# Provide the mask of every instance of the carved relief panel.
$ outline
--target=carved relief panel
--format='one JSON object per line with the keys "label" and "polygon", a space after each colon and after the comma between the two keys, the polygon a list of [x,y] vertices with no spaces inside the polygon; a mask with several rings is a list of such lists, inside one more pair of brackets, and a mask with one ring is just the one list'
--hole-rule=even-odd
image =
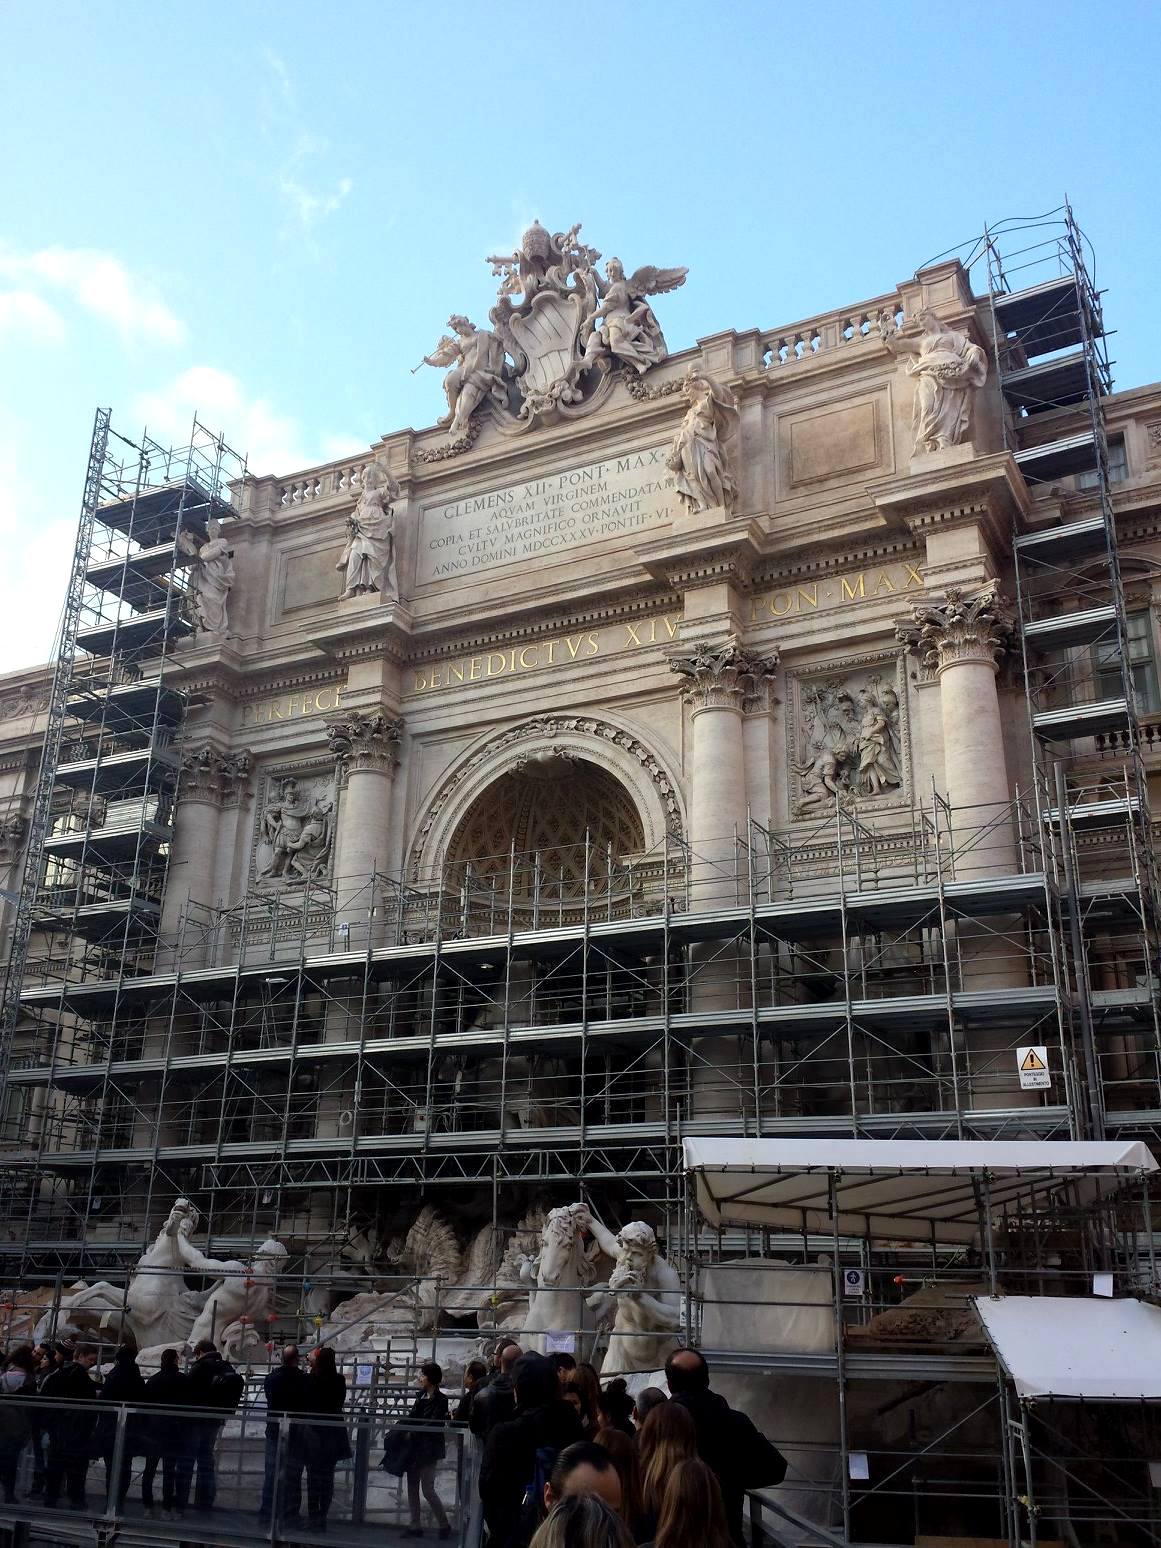
{"label": "carved relief panel", "polygon": [[273,891],[291,891],[309,883],[328,880],[332,872],[337,796],[335,764],[330,760],[318,759],[310,762],[266,768],[259,775],[250,869],[251,884],[258,888]]}
{"label": "carved relief panel", "polygon": [[828,662],[825,667],[787,674],[787,787],[790,820],[814,820],[834,810],[836,800],[846,809],[888,810],[911,804],[910,736],[906,707],[905,653],[885,651]]}

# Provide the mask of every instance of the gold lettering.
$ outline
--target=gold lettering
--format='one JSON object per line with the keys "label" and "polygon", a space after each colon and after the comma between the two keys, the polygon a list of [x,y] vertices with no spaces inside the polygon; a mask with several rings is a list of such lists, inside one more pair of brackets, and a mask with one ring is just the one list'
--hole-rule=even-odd
{"label": "gold lettering", "polygon": [[428,686],[425,674],[417,671],[414,676],[414,692],[424,692]]}
{"label": "gold lettering", "polygon": [[675,638],[677,634],[680,621],[679,619],[671,619],[667,617],[664,620],[668,633],[669,640]]}
{"label": "gold lettering", "polygon": [[548,643],[548,665],[554,664],[554,659],[556,644],[556,640],[550,639]]}
{"label": "gold lettering", "polygon": [[448,685],[450,686],[452,682],[452,673],[456,674],[455,681],[462,684],[465,680],[465,666],[453,664],[448,667]]}
{"label": "gold lettering", "polygon": [[800,611],[804,605],[814,608],[818,607],[818,594],[817,583],[812,583],[810,586],[797,588],[797,601]]}
{"label": "gold lettering", "polygon": [[893,593],[896,588],[885,570],[881,570],[876,583],[875,590],[876,595],[885,590],[888,593]]}
{"label": "gold lettering", "polygon": [[[503,653],[490,653],[486,659],[487,663],[486,676],[499,675],[503,673],[507,664],[507,659]],[[494,670],[492,664],[495,661],[499,661],[499,667]]]}
{"label": "gold lettering", "polygon": [[627,621],[625,626],[628,634],[627,645],[639,646],[643,643],[637,631],[637,626]]}
{"label": "gold lettering", "polygon": [[[770,599],[770,611],[776,617],[786,616],[793,610],[794,598],[790,593],[774,593]],[[779,600],[784,598],[784,606],[779,606]]]}
{"label": "gold lettering", "polygon": [[469,665],[469,681],[476,681],[479,675],[478,668],[480,664],[479,658],[471,658]]}
{"label": "gold lettering", "polygon": [[587,636],[587,649],[586,654],[590,656],[597,654],[599,651],[599,642],[595,632],[590,631]]}
{"label": "gold lettering", "polygon": [[[333,710],[338,708],[339,696],[339,691],[337,687],[319,689],[316,698],[316,708],[321,711]],[[323,704],[323,696],[328,693],[334,695],[334,702],[331,704]]]}
{"label": "gold lettering", "polygon": [[443,680],[442,669],[432,667],[430,674],[430,688],[435,689],[443,687]]}
{"label": "gold lettering", "polygon": [[519,655],[519,659],[520,669],[526,670],[539,664],[534,655],[531,661],[525,659],[529,651],[536,652],[538,648],[534,643],[521,648]]}
{"label": "gold lettering", "polygon": [[923,588],[923,580],[916,566],[905,561],[903,566],[906,572],[906,582],[905,589],[909,589],[913,587]]}
{"label": "gold lettering", "polygon": [[574,646],[572,637],[566,637],[565,642],[570,654],[570,659],[575,660],[580,650],[583,640],[583,636],[578,636]]}
{"label": "gold lettering", "polygon": [[865,597],[865,574],[860,572],[855,586],[851,587],[845,576],[841,578],[841,592],[844,600],[852,601],[857,597],[861,599]]}
{"label": "gold lettering", "polygon": [[280,707],[280,701],[274,700],[270,702],[269,709],[271,719],[281,720],[285,718]]}
{"label": "gold lettering", "polygon": [[515,661],[516,653],[514,649],[509,652],[508,668],[511,672],[516,670]]}

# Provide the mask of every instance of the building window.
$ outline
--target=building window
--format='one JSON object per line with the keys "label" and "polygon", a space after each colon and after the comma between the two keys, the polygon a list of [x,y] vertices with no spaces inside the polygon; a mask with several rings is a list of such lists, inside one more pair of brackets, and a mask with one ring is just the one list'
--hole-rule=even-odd
{"label": "building window", "polygon": [[[1148,611],[1130,613],[1125,619],[1130,671],[1137,714],[1152,714],[1161,710],[1161,702],[1153,650],[1151,619]],[[1096,644],[1093,649],[1097,699],[1121,697],[1122,687],[1119,645],[1114,641]]]}
{"label": "building window", "polygon": [[[1108,442],[1108,462],[1110,483],[1114,484],[1126,480],[1128,476],[1128,467],[1125,443],[1123,439],[1115,439]],[[1076,475],[1076,489],[1086,489],[1098,487],[1098,473],[1096,468]]]}

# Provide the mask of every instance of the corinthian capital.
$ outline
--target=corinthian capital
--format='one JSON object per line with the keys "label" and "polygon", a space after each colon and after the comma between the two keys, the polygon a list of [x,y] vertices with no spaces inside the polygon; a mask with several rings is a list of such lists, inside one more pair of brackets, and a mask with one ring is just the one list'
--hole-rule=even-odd
{"label": "corinthian capital", "polygon": [[718,707],[734,708],[741,712],[748,702],[756,699],[777,667],[779,658],[776,651],[768,656],[758,656],[740,647],[732,635],[720,643],[698,642],[690,653],[672,655],[669,659],[670,669],[687,680],[683,690],[683,698],[697,710]]}
{"label": "corinthian capital", "polygon": [[371,770],[390,772],[398,764],[398,747],[403,727],[402,720],[390,717],[379,711],[369,712],[353,708],[335,720],[327,722],[328,747],[339,759],[346,771]]}
{"label": "corinthian capital", "polygon": [[938,674],[950,667],[963,662],[985,663],[997,671],[1000,658],[1009,647],[1014,630],[1014,617],[995,584],[991,584],[969,595],[958,587],[948,587],[942,603],[914,602],[912,609],[912,618],[898,623],[896,637],[911,647],[927,670]]}
{"label": "corinthian capital", "polygon": [[248,793],[248,784],[253,762],[250,752],[224,753],[207,743],[199,747],[188,749],[183,754],[179,798],[217,804],[236,803]]}

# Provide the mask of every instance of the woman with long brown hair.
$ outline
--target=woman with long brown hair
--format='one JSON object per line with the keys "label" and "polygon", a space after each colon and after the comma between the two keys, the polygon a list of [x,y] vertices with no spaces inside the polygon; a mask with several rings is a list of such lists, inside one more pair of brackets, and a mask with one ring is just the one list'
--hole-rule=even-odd
{"label": "woman with long brown hair", "polygon": [[643,1506],[637,1442],[620,1429],[605,1427],[596,1432],[595,1442],[608,1452],[621,1483],[621,1504],[620,1513],[638,1543],[646,1541],[650,1533],[643,1530],[653,1524],[646,1521]]}
{"label": "woman with long brown hair", "polygon": [[692,1416],[682,1404],[666,1401],[650,1411],[637,1434],[642,1485],[644,1524],[651,1535],[659,1523],[666,1486],[672,1472],[678,1463],[697,1456],[696,1429]]}
{"label": "woman with long brown hair", "polygon": [[708,1466],[697,1457],[679,1462],[674,1468],[666,1486],[661,1516],[652,1548],[731,1548],[725,1509],[718,1481]]}

